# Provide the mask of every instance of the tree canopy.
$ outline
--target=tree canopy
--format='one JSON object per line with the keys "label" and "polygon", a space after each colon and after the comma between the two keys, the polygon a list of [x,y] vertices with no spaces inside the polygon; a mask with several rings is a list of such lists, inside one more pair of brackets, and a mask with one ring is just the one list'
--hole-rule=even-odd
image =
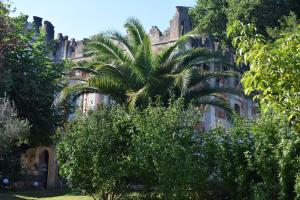
{"label": "tree canopy", "polygon": [[9,14],[11,12],[9,6],[0,1],[0,15],[1,27],[4,31],[1,28],[0,41],[0,85],[0,97],[6,96],[14,102],[19,117],[27,119],[31,125],[30,132],[30,144],[45,144],[49,143],[49,136],[54,134],[55,124],[57,117],[53,104],[55,96],[62,88],[58,81],[62,77],[63,65],[55,65],[49,56],[52,46],[46,43],[45,39],[45,35],[43,31],[39,34],[34,31],[34,27],[28,27],[27,16],[10,17]]}
{"label": "tree canopy", "polygon": [[239,60],[244,62],[250,65],[250,70],[243,75],[242,81],[246,94],[254,93],[256,98],[260,101],[263,110],[273,109],[287,115],[291,121],[299,127],[300,119],[300,83],[299,79],[300,75],[300,28],[299,24],[290,29],[284,29],[275,41],[269,40],[262,35],[256,34],[254,26],[250,24],[244,25],[237,21],[228,31],[229,35],[234,36],[233,43],[237,50],[237,54],[240,58]]}
{"label": "tree canopy", "polygon": [[272,0],[198,0],[195,7],[191,8],[191,14],[194,26],[196,26],[202,34],[206,35],[210,34],[220,41],[226,41],[226,27],[232,24],[235,20],[239,20],[244,23],[253,23],[257,28],[259,34],[267,35],[267,27],[273,28],[279,25],[279,21],[283,16],[287,16],[291,11],[295,12],[298,17],[300,17],[300,5],[299,1],[295,0],[280,0],[276,1]]}

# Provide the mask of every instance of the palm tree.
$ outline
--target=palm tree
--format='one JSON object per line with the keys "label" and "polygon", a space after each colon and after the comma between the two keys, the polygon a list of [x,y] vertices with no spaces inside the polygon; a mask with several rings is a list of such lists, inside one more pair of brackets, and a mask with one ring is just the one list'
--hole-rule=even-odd
{"label": "palm tree", "polygon": [[71,94],[94,93],[100,93],[105,94],[115,101],[122,104],[126,104],[130,107],[142,107],[148,104],[149,99],[154,99],[159,96],[163,102],[167,103],[171,96],[176,98],[183,97],[187,103],[191,102],[197,105],[212,105],[221,107],[227,110],[231,110],[229,106],[222,98],[219,94],[226,93],[236,93],[236,90],[232,88],[214,87],[210,86],[207,81],[213,78],[234,75],[230,72],[204,72],[197,67],[202,63],[216,62],[221,61],[220,54],[216,53],[204,48],[185,48],[187,41],[192,38],[198,38],[198,35],[192,32],[179,38],[175,43],[168,47],[157,53],[153,52],[150,38],[139,21],[130,17],[124,25],[127,32],[126,37],[117,32],[110,32],[94,36],[88,42],[86,46],[86,55],[92,57],[92,61],[80,63],[73,69],[90,73],[90,76],[81,83],[67,87],[63,92],[63,99]]}

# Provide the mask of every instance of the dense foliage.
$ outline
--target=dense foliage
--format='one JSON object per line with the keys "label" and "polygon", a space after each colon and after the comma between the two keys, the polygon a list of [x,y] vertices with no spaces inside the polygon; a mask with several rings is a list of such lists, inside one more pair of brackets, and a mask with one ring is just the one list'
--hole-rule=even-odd
{"label": "dense foliage", "polygon": [[284,16],[288,15],[291,10],[296,13],[299,18],[300,16],[300,5],[299,1],[295,0],[280,0],[276,1],[272,0],[198,0],[196,6],[191,9],[191,14],[194,26],[197,26],[200,32],[205,35],[209,34],[215,37],[215,39],[222,40],[226,40],[226,28],[228,25],[232,25],[235,20],[239,20],[244,23],[253,23],[257,28],[259,33],[267,36],[267,27],[273,28],[279,25],[279,20]]}
{"label": "dense foliage", "polygon": [[202,180],[198,176],[197,171],[201,172],[200,158],[193,154],[198,146],[197,141],[193,138],[194,134],[193,130],[199,117],[198,112],[194,109],[184,110],[182,102],[175,102],[167,108],[160,106],[148,106],[144,111],[136,110],[132,110],[128,112],[122,107],[114,107],[112,108],[100,107],[95,111],[91,112],[88,116],[82,116],[65,127],[64,135],[58,146],[58,157],[60,164],[60,172],[69,182],[73,188],[84,190],[89,193],[100,199],[117,199],[132,191],[137,190],[146,196],[151,194],[164,199],[182,199],[192,195],[190,187],[198,184],[197,180]]}
{"label": "dense foliage", "polygon": [[167,108],[157,105],[148,106],[144,111],[137,111],[131,114],[133,125],[133,130],[131,154],[132,167],[135,177],[135,183],[144,186],[143,191],[147,197],[150,190],[158,199],[193,199],[197,197],[196,191],[207,174],[203,174],[206,169],[201,169],[203,160],[201,156],[197,155],[200,149],[195,131],[195,127],[199,121],[200,113],[194,108],[190,108],[185,110],[182,101],[176,101]]}
{"label": "dense foliage", "polygon": [[20,164],[18,156],[20,155],[16,150],[16,146],[26,143],[27,138],[29,133],[29,126],[27,121],[19,119],[14,105],[5,98],[0,98],[0,157],[0,175],[8,176],[12,178],[16,177],[17,173],[20,169]]}
{"label": "dense foliage", "polygon": [[29,128],[27,121],[19,119],[17,115],[17,112],[14,106],[6,98],[0,98],[0,142],[1,144],[0,149],[0,153],[5,153],[10,151],[14,145],[22,143],[26,138],[28,136]]}
{"label": "dense foliage", "polygon": [[123,194],[127,187],[128,169],[128,161],[129,163],[128,152],[131,144],[130,123],[130,119],[124,109],[120,108],[107,109],[103,107],[98,110],[91,113],[87,116],[82,115],[75,121],[66,126],[65,135],[62,140],[58,145],[58,157],[60,165],[60,174],[66,178],[73,188],[84,190],[84,191],[98,199],[106,199],[116,197]]}
{"label": "dense foliage", "polygon": [[57,117],[54,111],[53,103],[55,98],[55,94],[59,92],[61,88],[57,81],[61,77],[62,69],[62,65],[54,65],[50,57],[48,57],[51,45],[46,43],[43,31],[39,34],[34,31],[34,27],[30,27],[25,16],[13,17],[9,16],[10,11],[9,6],[2,2],[0,4],[1,8],[0,13],[1,28],[4,28],[0,36],[0,71],[0,97],[5,95],[14,102],[19,116],[27,119],[31,125],[30,132],[30,144],[45,144],[49,143],[49,136],[54,134],[55,124]]}
{"label": "dense foliage", "polygon": [[9,10],[8,5],[7,5],[2,2],[0,2],[0,52],[0,71],[1,69],[0,78],[0,83],[1,87],[0,88],[0,94],[3,94],[10,86],[11,81],[11,77],[9,73],[4,67],[4,58],[5,52],[11,51],[13,47],[9,44],[13,44],[13,41],[9,39],[12,32],[12,23],[11,18],[7,15],[9,14]]}
{"label": "dense foliage", "polygon": [[[229,109],[228,105],[222,100],[221,93],[236,93],[235,89],[213,87],[208,84],[209,80],[217,77],[232,76],[232,73],[214,73],[203,71],[200,65],[209,62],[221,62],[220,56],[205,49],[188,47],[189,39],[200,37],[193,33],[184,36],[168,48],[153,53],[150,39],[139,22],[130,18],[125,25],[127,37],[115,32],[96,35],[89,40],[86,49],[86,54],[92,57],[91,62],[83,62],[73,69],[89,73],[88,77],[79,84],[65,88],[65,96],[96,92],[104,93],[120,105],[102,105],[86,114],[79,114],[75,120],[68,123],[61,129],[58,148],[59,171],[73,189],[79,189],[91,195],[95,199],[109,200],[122,199],[184,199],[283,200],[300,199],[300,95],[300,28],[298,20],[300,5],[298,0],[199,0],[191,12],[194,22],[202,34],[210,34],[220,40],[226,40],[226,26],[230,27],[227,31],[237,49],[237,62],[249,65],[250,69],[243,76],[242,81],[246,94],[253,95],[259,100],[263,112],[253,121],[237,118],[228,130],[220,126],[206,133],[196,129],[200,119],[199,107],[189,106],[191,102],[197,105],[209,104]],[[58,80],[62,75],[63,66],[54,64],[48,55],[52,44],[46,43],[43,31],[38,34],[31,29],[24,16],[10,17],[10,5],[0,2],[0,97],[9,97],[0,99],[0,175],[15,176],[20,169],[18,145],[26,141],[28,134],[30,144],[48,144],[50,137],[54,132],[58,116],[53,106],[56,94],[61,90]],[[295,11],[288,17],[284,17],[291,11]],[[251,21],[254,25],[243,25]]]}
{"label": "dense foliage", "polygon": [[196,131],[195,127],[200,116],[198,111],[192,108],[185,110],[183,104],[177,101],[167,108],[156,104],[150,105],[144,110],[135,110],[127,111],[122,107],[117,106],[112,108],[100,107],[86,116],[82,116],[67,125],[64,130],[64,134],[58,145],[58,157],[61,165],[60,172],[69,182],[72,188],[80,189],[94,195],[96,199],[218,199],[249,199],[254,200],[275,199],[297,199],[299,195],[299,183],[300,141],[298,135],[282,115],[271,113],[266,114],[251,122],[246,120],[236,119],[231,129],[225,129],[220,126],[207,133]]}
{"label": "dense foliage", "polygon": [[300,75],[300,25],[293,23],[291,28],[284,27],[285,29],[278,34],[276,41],[269,40],[263,36],[255,33],[255,27],[249,24],[245,25],[238,22],[228,30],[231,36],[235,36],[233,40],[234,46],[237,47],[237,54],[240,60],[250,65],[250,70],[243,75],[242,83],[247,94],[256,93],[255,97],[260,100],[263,110],[273,109],[287,115],[294,124],[300,129],[300,83],[299,79]]}
{"label": "dense foliage", "polygon": [[75,67],[74,70],[81,70],[89,73],[90,75],[84,82],[68,87],[64,90],[65,95],[98,92],[105,94],[115,101],[121,104],[129,105],[129,107],[146,107],[150,98],[154,99],[159,96],[166,105],[171,96],[176,98],[183,97],[187,104],[191,102],[197,105],[215,105],[230,110],[229,106],[220,96],[220,94],[227,93],[231,93],[240,94],[236,89],[214,86],[208,83],[211,79],[220,77],[233,76],[232,72],[211,72],[201,69],[201,64],[213,62],[213,63],[222,61],[220,52],[213,52],[205,48],[199,48],[189,47],[189,39],[200,37],[192,32],[179,38],[174,44],[157,52],[154,51],[149,37],[140,22],[131,18],[125,24],[126,31],[127,35],[125,36],[117,32],[111,32],[94,36],[87,44],[85,53],[93,58],[91,62],[87,63],[81,63],[82,67]]}
{"label": "dense foliage", "polygon": [[214,129],[212,133],[207,135],[208,141],[213,142],[213,146],[216,160],[216,169],[220,176],[216,180],[217,185],[225,192],[230,199],[255,199],[259,200],[268,199],[297,199],[299,194],[297,193],[299,170],[299,140],[298,135],[289,124],[281,115],[274,116],[273,112],[262,117],[254,123],[242,121],[237,121],[232,129],[227,130],[221,129]]}
{"label": "dense foliage", "polygon": [[198,28],[199,32],[204,36],[206,36],[209,34],[213,36],[214,38],[224,40],[226,37],[226,26],[228,22],[227,15],[226,16],[227,1],[225,0],[198,0],[195,6],[190,11],[191,16],[192,18],[193,26]]}

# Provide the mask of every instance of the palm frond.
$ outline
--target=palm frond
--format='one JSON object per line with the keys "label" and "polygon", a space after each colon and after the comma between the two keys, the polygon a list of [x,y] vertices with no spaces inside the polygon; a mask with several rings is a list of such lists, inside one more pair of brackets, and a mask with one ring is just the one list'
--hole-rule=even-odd
{"label": "palm frond", "polygon": [[218,87],[200,86],[196,86],[194,87],[189,89],[189,90],[186,94],[186,98],[189,100],[211,95],[226,94],[230,94],[239,95],[239,96],[243,95],[243,91],[239,89],[235,88],[227,87]]}
{"label": "palm frond", "polygon": [[127,36],[123,36],[120,32],[109,32],[108,35],[111,39],[117,42],[122,45],[129,54],[132,60],[133,58],[134,60],[133,48],[130,44],[130,43]]}
{"label": "palm frond", "polygon": [[116,64],[112,63],[111,64],[107,64],[99,65],[96,69],[99,75],[106,75],[111,76],[112,79],[118,79],[118,80],[123,82],[123,84],[126,84],[127,82],[128,76],[130,75],[131,71],[127,70],[126,67],[120,66]]}
{"label": "palm frond", "polygon": [[221,98],[219,98],[214,96],[210,96],[208,97],[204,97],[193,99],[192,104],[198,106],[205,105],[203,106],[211,105],[209,106],[214,106],[218,107],[222,109],[227,113],[230,118],[234,113],[233,109],[231,107],[228,102]]}
{"label": "palm frond", "polygon": [[63,102],[69,99],[71,99],[73,100],[77,98],[81,95],[85,93],[101,93],[101,90],[97,89],[99,88],[89,86],[87,83],[79,83],[77,84],[71,85],[63,89],[61,94],[60,97],[60,102]]}
{"label": "palm frond", "polygon": [[113,79],[113,77],[108,75],[99,75],[101,76],[92,77],[87,80],[88,87],[97,88],[101,91],[101,93],[106,95],[110,97],[120,103],[125,103],[126,101],[125,102],[126,97],[125,96],[126,90],[124,85],[123,82],[117,79]]}
{"label": "palm frond", "polygon": [[90,78],[86,81],[89,86],[100,88],[99,89],[108,95],[111,90],[111,89],[120,90],[125,90],[123,89],[127,86],[124,83],[122,77],[121,79],[118,75],[111,73],[113,74],[102,74],[97,76],[89,77]]}
{"label": "palm frond", "polygon": [[217,52],[213,52],[207,49],[203,48],[192,48],[180,54],[178,54],[178,57],[174,59],[175,63],[169,63],[174,66],[175,65],[174,71],[179,72],[179,71],[187,68],[188,67],[190,68],[196,65],[197,64],[203,63],[216,62],[220,61],[222,56]]}
{"label": "palm frond", "polygon": [[175,49],[177,52],[177,47],[187,42],[188,40],[194,38],[192,39],[200,38],[200,35],[193,33],[189,33],[182,36],[176,40],[175,44],[171,45],[171,46],[160,51],[157,56],[158,64],[160,66],[165,64],[175,52]]}
{"label": "palm frond", "polygon": [[180,90],[181,97],[182,97],[186,94],[189,89],[191,75],[191,71],[190,69],[186,69],[181,72],[177,74],[166,75],[174,80],[174,86]]}
{"label": "palm frond", "polygon": [[75,67],[74,67],[70,70],[76,71],[77,70],[83,72],[94,74],[97,74],[98,72],[90,67],[83,67],[77,66]]}
{"label": "palm frond", "polygon": [[226,63],[226,66],[235,71],[241,74],[242,76],[242,74],[250,69],[248,65],[243,64],[237,65],[239,64],[232,64]]}
{"label": "palm frond", "polygon": [[135,68],[131,70],[140,78],[140,80],[144,81],[149,78],[150,72],[152,71],[153,65],[152,48],[150,39],[147,37],[145,37],[143,41],[143,44],[140,45],[136,54],[135,65],[134,64]]}
{"label": "palm frond", "polygon": [[111,61],[118,62],[123,64],[125,63],[129,65],[133,62],[132,61],[125,51],[118,45],[116,44],[107,37],[101,34],[94,36],[91,40],[87,45],[85,50],[87,55],[94,56],[95,59],[103,62],[108,61],[113,62]]}
{"label": "palm frond", "polygon": [[74,61],[73,63],[73,67],[71,68],[76,67],[90,67],[92,63],[86,60],[81,60],[83,61],[79,61],[75,63]]}
{"label": "palm frond", "polygon": [[198,69],[193,69],[191,75],[190,82],[190,86],[192,87],[203,81],[207,81],[213,78],[228,77],[234,77],[238,76],[238,73],[233,71],[219,72],[202,72]]}
{"label": "palm frond", "polygon": [[155,74],[160,75],[158,74],[171,73],[180,73],[180,71],[186,69],[191,68],[198,64],[206,63],[211,62],[217,62],[221,58],[221,54],[202,48],[192,48],[190,49],[185,51],[174,55],[174,56],[165,63],[155,70]]}
{"label": "palm frond", "polygon": [[147,86],[149,85],[147,85],[143,87],[137,91],[131,91],[127,92],[128,100],[128,104],[129,108],[133,108],[136,107],[137,102],[142,99],[147,97],[149,87]]}
{"label": "palm frond", "polygon": [[144,29],[142,25],[137,19],[133,18],[129,18],[126,22],[124,26],[125,27],[127,31],[128,37],[132,45],[133,46],[137,46],[143,43],[144,38],[148,36]]}
{"label": "palm frond", "polygon": [[73,77],[68,77],[68,80],[78,81],[82,82],[86,82],[86,78],[84,78],[75,76]]}

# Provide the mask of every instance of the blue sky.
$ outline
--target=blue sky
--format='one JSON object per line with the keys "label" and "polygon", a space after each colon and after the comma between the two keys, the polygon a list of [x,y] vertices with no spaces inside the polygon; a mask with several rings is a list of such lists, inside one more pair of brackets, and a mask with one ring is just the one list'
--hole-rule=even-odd
{"label": "blue sky", "polygon": [[28,14],[31,22],[33,16],[39,16],[46,20],[50,21],[55,27],[56,34],[60,32],[69,36],[69,38],[81,39],[103,31],[112,30],[123,31],[123,24],[128,17],[137,17],[144,25],[147,31],[150,29],[152,25],[158,26],[161,30],[165,30],[169,26],[169,21],[175,13],[175,6],[193,6],[196,0],[13,0],[13,6],[17,9],[16,14],[21,13]]}

